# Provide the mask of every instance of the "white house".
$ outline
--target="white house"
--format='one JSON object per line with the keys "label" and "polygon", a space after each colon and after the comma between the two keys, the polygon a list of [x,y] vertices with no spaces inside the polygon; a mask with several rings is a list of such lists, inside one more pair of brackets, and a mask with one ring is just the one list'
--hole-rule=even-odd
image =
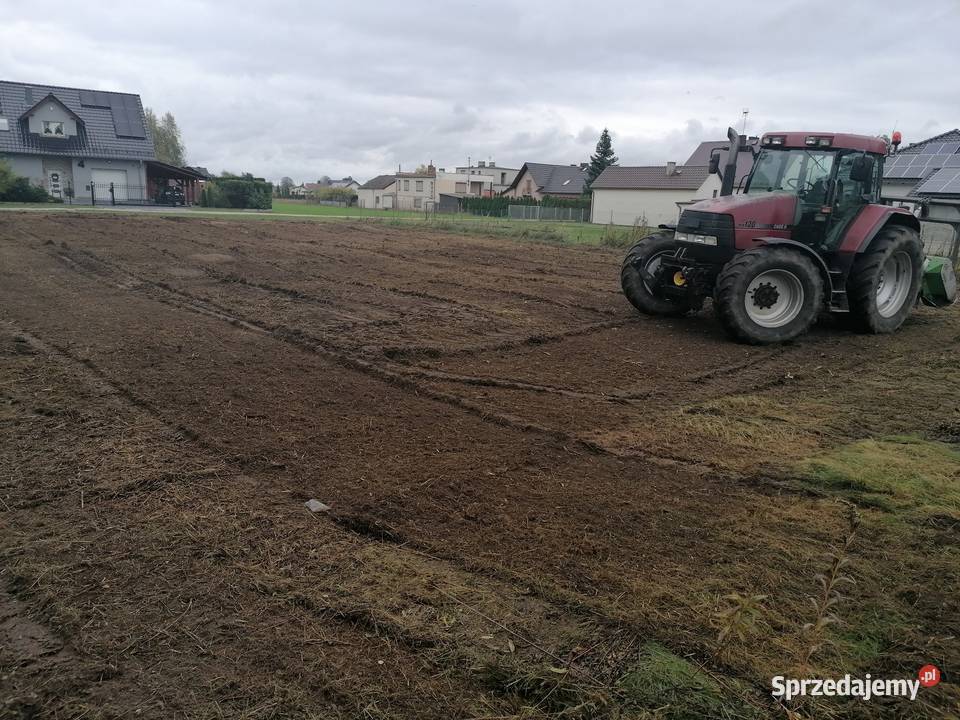
{"label": "white house", "polygon": [[662,223],[675,223],[679,216],[678,203],[685,203],[702,196],[711,197],[708,189],[701,190],[709,181],[707,166],[678,167],[675,163],[668,163],[664,166],[629,167],[615,166],[608,167],[592,184],[591,223],[602,224],[655,226]]}
{"label": "white house", "polygon": [[362,208],[381,209],[391,209],[395,207],[396,189],[396,175],[379,175],[357,188],[358,200],[358,206]]}
{"label": "white house", "polygon": [[[660,166],[610,166],[591,185],[592,195],[591,222],[598,224],[631,225],[638,224],[651,226],[676,223],[682,206],[699,200],[717,197],[721,187],[720,176],[707,172],[710,155],[715,149],[719,151],[721,173],[726,165],[728,142],[702,142],[683,166],[670,162]],[[752,168],[753,153],[744,149],[738,156],[734,187],[739,189]]]}

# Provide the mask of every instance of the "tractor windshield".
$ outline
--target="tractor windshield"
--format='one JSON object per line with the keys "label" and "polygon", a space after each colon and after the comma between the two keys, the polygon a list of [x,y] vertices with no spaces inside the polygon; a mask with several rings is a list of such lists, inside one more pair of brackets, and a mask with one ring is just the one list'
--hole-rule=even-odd
{"label": "tractor windshield", "polygon": [[760,153],[757,159],[746,189],[747,193],[754,194],[778,191],[784,191],[799,195],[826,197],[826,184],[830,177],[833,168],[835,153],[830,151],[795,149],[776,150],[764,148]]}

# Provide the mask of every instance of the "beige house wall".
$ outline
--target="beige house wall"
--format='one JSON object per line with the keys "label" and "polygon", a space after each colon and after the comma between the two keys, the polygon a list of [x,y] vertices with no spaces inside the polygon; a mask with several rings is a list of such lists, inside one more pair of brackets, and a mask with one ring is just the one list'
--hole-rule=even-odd
{"label": "beige house wall", "polygon": [[688,202],[697,196],[697,191],[667,189],[659,190],[649,189],[641,190],[619,189],[595,189],[592,194],[591,221],[596,224],[610,224],[628,226],[643,224],[654,227],[662,223],[675,223],[679,216],[678,202]]}
{"label": "beige house wall", "polygon": [[506,197],[520,198],[529,196],[537,200],[542,200],[543,196],[538,190],[538,186],[527,169],[520,173],[516,187],[505,193]]}
{"label": "beige house wall", "polygon": [[358,197],[358,206],[362,208],[379,209],[391,209],[395,206],[394,197],[396,193],[396,183],[394,183],[383,189],[360,189],[357,191]]}

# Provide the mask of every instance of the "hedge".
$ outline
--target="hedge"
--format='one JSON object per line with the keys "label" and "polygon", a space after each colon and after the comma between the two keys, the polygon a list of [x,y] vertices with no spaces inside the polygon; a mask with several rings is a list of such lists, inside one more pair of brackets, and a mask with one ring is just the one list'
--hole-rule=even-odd
{"label": "hedge", "polygon": [[5,192],[0,193],[0,201],[7,202],[37,203],[52,202],[54,200],[43,187],[32,185],[26,177],[16,177],[7,188]]}
{"label": "hedge", "polygon": [[524,205],[548,207],[581,208],[589,211],[590,205],[590,197],[566,198],[561,198],[545,196],[541,202],[530,197],[513,198],[502,196],[494,197],[465,197],[460,199],[460,210],[469,214],[497,217],[507,217],[509,205]]}
{"label": "hedge", "polygon": [[250,178],[230,177],[219,178],[209,182],[201,193],[201,205],[207,207],[259,209],[272,209],[272,201],[273,187],[271,183]]}

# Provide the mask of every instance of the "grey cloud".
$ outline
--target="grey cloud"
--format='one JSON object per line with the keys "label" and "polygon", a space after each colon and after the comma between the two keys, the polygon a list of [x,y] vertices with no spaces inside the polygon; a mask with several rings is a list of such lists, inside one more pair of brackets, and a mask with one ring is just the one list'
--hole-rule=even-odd
{"label": "grey cloud", "polygon": [[[168,0],[163,9],[116,2],[59,6],[56,15],[28,3],[7,4],[0,30],[0,75],[8,79],[139,92],[148,106],[174,112],[184,132],[190,161],[215,169],[248,170],[274,178],[316,179],[320,174],[366,176],[432,159],[441,167],[465,163],[467,155],[519,166],[524,160],[572,163],[586,161],[603,126],[610,127],[622,164],[684,160],[701,139],[722,138],[727,124],[739,124],[741,109],[751,108],[748,132],[779,128],[833,129],[874,134],[899,128],[908,142],[960,125],[960,104],[945,77],[960,63],[955,34],[960,12],[954,0],[909,4],[880,1],[707,4],[685,0],[609,1],[601,6],[561,0],[546,4],[490,0],[439,4],[425,1],[342,3],[236,1],[229,3]],[[903,42],[909,28],[923,28],[923,42]]]}

